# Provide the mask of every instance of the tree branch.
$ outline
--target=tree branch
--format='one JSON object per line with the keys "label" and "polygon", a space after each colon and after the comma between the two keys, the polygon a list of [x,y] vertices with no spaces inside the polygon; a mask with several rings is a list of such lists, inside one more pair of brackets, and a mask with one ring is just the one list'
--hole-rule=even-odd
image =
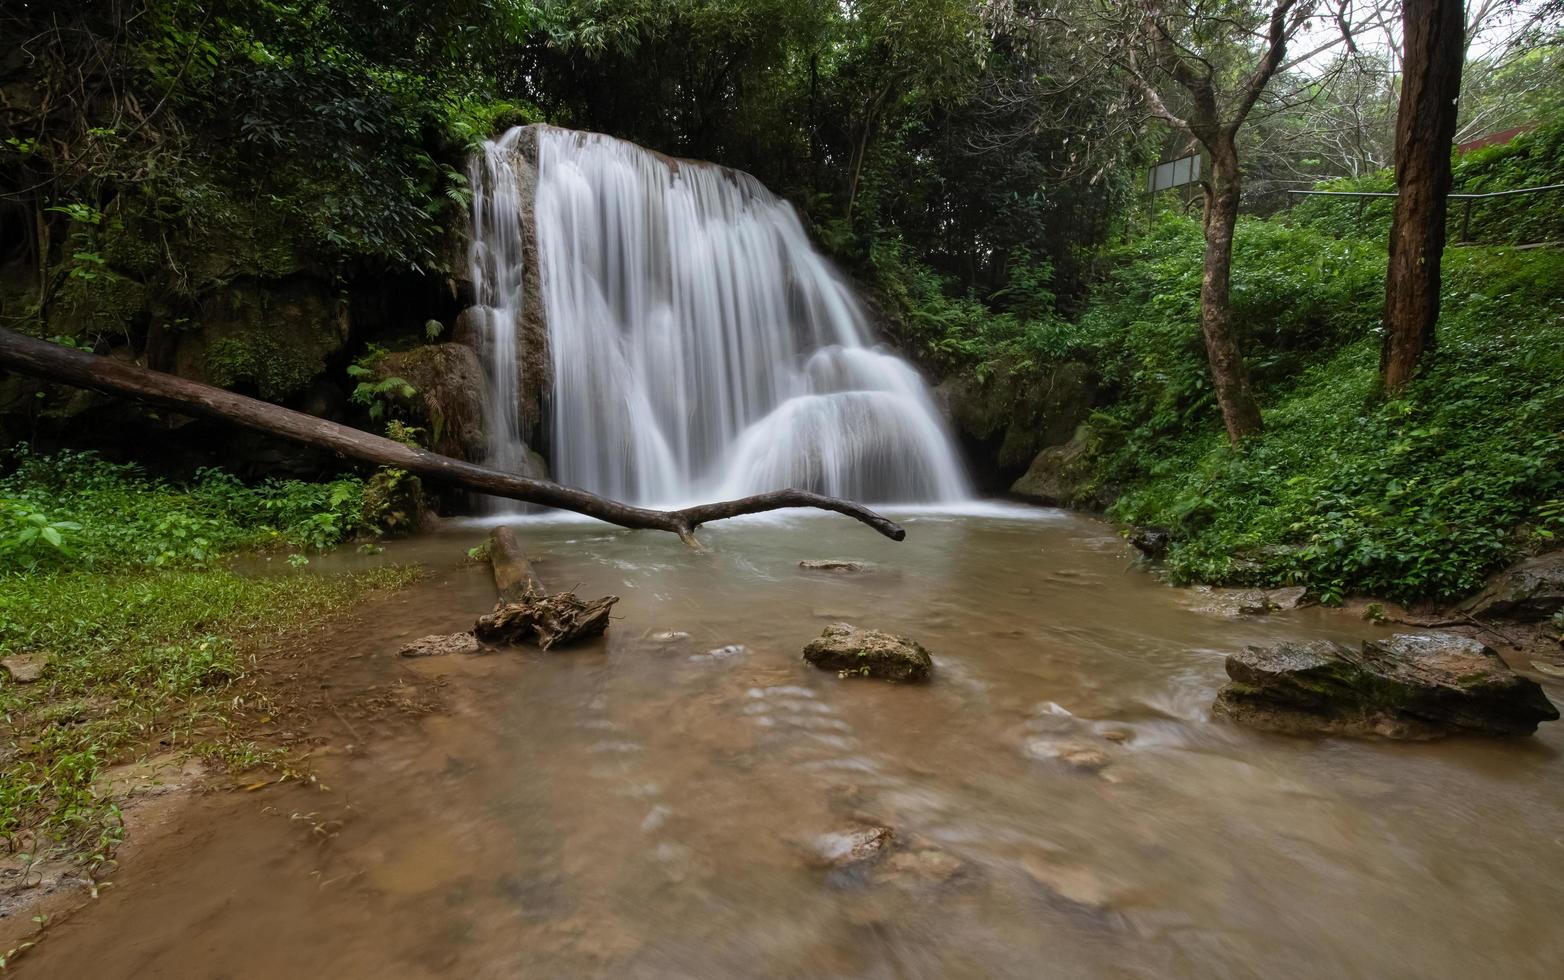
{"label": "tree branch", "polygon": [[676,534],[689,545],[698,546],[693,533],[703,523],[773,510],[800,507],[832,511],[858,520],[895,541],[904,539],[904,528],[855,502],[797,489],[778,490],[744,498],[667,511],[637,507],[552,482],[527,478],[447,457],[233,392],[0,329],[0,366],[49,380],[130,397],[166,407],[182,414],[217,419],[337,453],[366,463],[400,468],[418,476],[476,491],[581,514],[628,528],[662,530]]}

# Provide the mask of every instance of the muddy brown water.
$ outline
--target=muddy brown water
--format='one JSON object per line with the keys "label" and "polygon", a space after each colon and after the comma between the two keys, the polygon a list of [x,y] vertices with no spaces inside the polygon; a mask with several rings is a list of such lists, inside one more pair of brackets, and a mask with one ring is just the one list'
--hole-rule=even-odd
{"label": "muddy brown water", "polygon": [[[465,627],[493,594],[484,569],[456,562],[485,530],[461,526],[395,546],[375,560],[424,560],[436,573],[330,641],[372,670],[444,678],[452,710],[414,725],[345,733],[319,763],[329,793],[298,786],[207,797],[189,807],[179,828],[131,859],[102,901],[57,926],[17,973],[41,977],[1393,977],[1555,977],[1564,958],[1564,725],[1521,742],[1302,740],[1246,732],[1208,718],[1228,650],[1288,638],[1363,639],[1372,627],[1321,608],[1235,622],[1190,609],[1195,597],[1155,582],[1104,525],[1054,511],[907,516],[908,540],[896,545],[838,518],[797,516],[706,528],[704,555],[667,536],[569,522],[525,525],[520,534],[548,585],[624,597],[606,641],[568,652],[406,662],[393,654],[404,638]],[[922,688],[841,679],[800,662],[801,645],[837,619],[916,635],[936,656],[936,679]],[[838,834],[867,824],[893,828],[896,850],[865,867],[820,867]],[[877,572],[855,576],[802,572],[799,560],[835,556],[878,562]]]}

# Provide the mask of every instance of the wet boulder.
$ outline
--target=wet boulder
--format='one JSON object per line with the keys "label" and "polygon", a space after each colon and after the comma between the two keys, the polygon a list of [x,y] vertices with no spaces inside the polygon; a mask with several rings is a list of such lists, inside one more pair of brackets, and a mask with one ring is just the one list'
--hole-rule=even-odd
{"label": "wet boulder", "polygon": [[464,654],[469,655],[483,653],[484,649],[471,631],[445,635],[441,634],[429,635],[410,641],[401,648],[399,652],[402,657],[425,657]]}
{"label": "wet boulder", "polygon": [[1164,558],[1172,542],[1172,534],[1168,529],[1136,526],[1129,529],[1125,536],[1128,542],[1150,560],[1156,561]]}
{"label": "wet boulder", "polygon": [[1197,585],[1189,592],[1195,600],[1190,607],[1195,611],[1226,618],[1239,618],[1295,609],[1304,603],[1307,595],[1306,586],[1296,586],[1273,589],[1223,589]]}
{"label": "wet boulder", "polygon": [[1504,618],[1527,622],[1543,621],[1564,610],[1564,551],[1556,551],[1524,560],[1495,576],[1484,590],[1462,606],[1462,610],[1478,617]]}
{"label": "wet boulder", "polygon": [[861,629],[843,622],[827,626],[820,636],[805,646],[802,657],[819,668],[837,671],[840,676],[863,676],[903,682],[925,681],[934,664],[928,652],[914,640],[874,630]]}
{"label": "wet boulder", "polygon": [[807,853],[809,863],[817,867],[838,870],[861,867],[879,860],[894,849],[896,835],[890,828],[878,825],[862,825],[822,834],[808,842]]}
{"label": "wet boulder", "polygon": [[839,574],[853,574],[867,572],[873,570],[873,565],[867,562],[851,559],[817,559],[799,561],[799,567],[806,570],[827,572]]}
{"label": "wet boulder", "polygon": [[1370,735],[1409,739],[1438,737],[1451,734],[1530,735],[1541,721],[1556,720],[1560,715],[1535,682],[1515,674],[1495,652],[1474,639],[1451,634],[1399,634],[1384,640],[1365,641],[1358,651],[1329,640],[1250,648],[1227,657],[1226,668],[1230,681],[1217,695],[1214,713],[1245,725],[1280,732]]}

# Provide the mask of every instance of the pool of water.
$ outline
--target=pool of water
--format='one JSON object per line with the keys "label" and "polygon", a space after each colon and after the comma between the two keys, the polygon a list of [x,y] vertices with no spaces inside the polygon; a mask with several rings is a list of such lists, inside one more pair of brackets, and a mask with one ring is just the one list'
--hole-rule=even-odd
{"label": "pool of water", "polygon": [[[394,656],[406,637],[464,628],[493,598],[485,568],[458,562],[486,530],[463,524],[393,546],[375,560],[423,560],[435,573],[330,640],[358,654],[367,670],[437,673],[463,694],[453,712],[320,761],[331,794],[300,788],[211,800],[171,859],[60,927],[25,968],[55,976],[1170,977],[1554,977],[1564,959],[1564,726],[1545,726],[1533,740],[1415,743],[1282,737],[1240,730],[1208,716],[1227,653],[1248,644],[1321,637],[1355,641],[1384,632],[1341,613],[1317,608],[1237,621],[1197,610],[1201,596],[1159,584],[1104,524],[1051,510],[993,509],[902,515],[909,537],[898,545],[835,516],[793,515],[706,527],[700,553],[668,536],[571,521],[524,521],[517,531],[547,586],[622,597],[604,640],[565,652],[409,663]],[[920,687],[841,678],[802,663],[801,646],[837,620],[914,636],[935,656],[934,680]],[[887,826],[896,841],[875,861],[838,868],[826,856],[845,833]],[[802,571],[800,559],[859,558],[876,566],[860,576]],[[1556,702],[1564,702],[1558,681],[1538,676]]]}

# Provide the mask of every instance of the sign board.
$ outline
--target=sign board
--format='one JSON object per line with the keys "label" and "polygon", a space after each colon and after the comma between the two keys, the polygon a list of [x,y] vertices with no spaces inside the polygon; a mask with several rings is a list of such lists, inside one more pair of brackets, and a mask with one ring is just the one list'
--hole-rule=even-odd
{"label": "sign board", "polygon": [[1201,172],[1201,157],[1197,154],[1156,165],[1149,171],[1147,187],[1149,194],[1199,181]]}

